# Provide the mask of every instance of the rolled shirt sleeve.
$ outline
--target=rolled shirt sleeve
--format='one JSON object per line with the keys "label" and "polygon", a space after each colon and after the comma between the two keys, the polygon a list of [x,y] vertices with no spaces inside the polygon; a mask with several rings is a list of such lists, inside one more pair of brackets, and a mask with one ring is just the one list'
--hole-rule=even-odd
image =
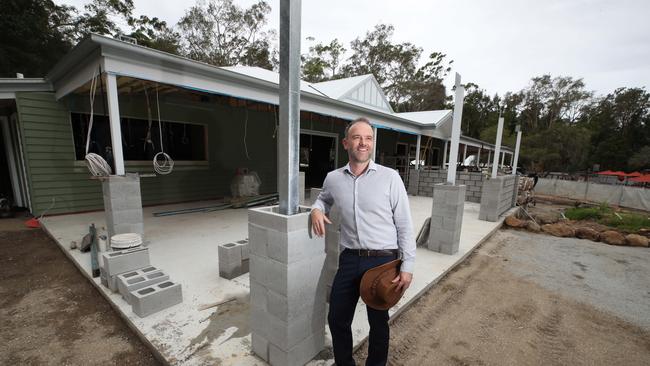
{"label": "rolled shirt sleeve", "polygon": [[333,198],[329,190],[328,183],[328,179],[330,175],[328,174],[325,179],[323,184],[322,189],[317,198],[314,202],[311,207],[313,209],[318,209],[325,214],[328,214],[334,202]]}

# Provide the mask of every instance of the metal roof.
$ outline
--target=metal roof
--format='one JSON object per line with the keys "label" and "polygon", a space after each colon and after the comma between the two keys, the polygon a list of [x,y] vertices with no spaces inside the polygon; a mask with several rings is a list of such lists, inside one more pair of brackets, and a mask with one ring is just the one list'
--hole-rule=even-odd
{"label": "metal roof", "polygon": [[371,74],[367,74],[365,75],[357,76],[348,78],[326,81],[312,84],[313,87],[331,98],[335,99],[339,99],[345,95],[353,89],[361,84],[370,78],[375,77]]}
{"label": "metal roof", "polygon": [[[241,66],[219,67],[146,47],[95,34],[91,34],[77,45],[57,63],[44,79],[38,79],[41,86],[54,90],[58,99],[88,82],[99,67],[104,72],[163,83],[200,91],[230,95],[246,99],[278,104],[279,74],[262,68]],[[438,126],[436,120],[445,125],[446,118],[439,116],[451,114],[449,110],[405,113],[395,113],[348,101],[345,95],[369,79],[375,80],[373,75],[369,74],[355,77],[312,84],[301,80],[301,109],[350,120],[362,115],[377,121],[377,125],[415,134],[437,137],[443,131],[435,131]]]}

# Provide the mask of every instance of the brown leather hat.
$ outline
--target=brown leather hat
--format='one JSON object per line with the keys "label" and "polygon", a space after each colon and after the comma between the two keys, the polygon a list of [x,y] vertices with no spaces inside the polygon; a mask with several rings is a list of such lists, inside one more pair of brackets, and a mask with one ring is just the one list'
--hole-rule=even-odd
{"label": "brown leather hat", "polygon": [[401,260],[397,259],[366,271],[363,276],[360,285],[360,294],[362,299],[367,306],[377,310],[388,310],[398,302],[406,289],[402,288],[400,291],[396,291],[397,283],[391,283],[400,273]]}

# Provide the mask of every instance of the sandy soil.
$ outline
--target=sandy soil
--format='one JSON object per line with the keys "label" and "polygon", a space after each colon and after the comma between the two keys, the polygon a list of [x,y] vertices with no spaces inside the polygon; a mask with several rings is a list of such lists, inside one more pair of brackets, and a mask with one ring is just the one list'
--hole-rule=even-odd
{"label": "sandy soil", "polygon": [[[560,239],[544,235],[502,229],[467,260],[435,286],[394,322],[391,328],[390,365],[650,365],[650,283],[646,280],[650,274],[650,250],[643,248],[614,247],[577,239]],[[366,357],[365,344],[355,355],[361,365]]]}
{"label": "sandy soil", "polygon": [[56,244],[49,239],[41,230],[23,230],[20,226],[7,223],[0,232],[0,365],[107,365],[154,365],[158,364],[149,351],[125,324],[97,291],[65,257]]}

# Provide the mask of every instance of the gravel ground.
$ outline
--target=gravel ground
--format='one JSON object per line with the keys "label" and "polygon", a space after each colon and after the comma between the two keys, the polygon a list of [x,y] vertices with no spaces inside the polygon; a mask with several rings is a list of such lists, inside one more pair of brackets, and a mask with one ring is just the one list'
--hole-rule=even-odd
{"label": "gravel ground", "polygon": [[[577,239],[563,239],[520,231],[501,230],[400,316],[391,326],[390,365],[650,365],[650,281],[650,249],[619,247]],[[366,352],[364,345],[355,355],[360,365],[365,360]]]}

